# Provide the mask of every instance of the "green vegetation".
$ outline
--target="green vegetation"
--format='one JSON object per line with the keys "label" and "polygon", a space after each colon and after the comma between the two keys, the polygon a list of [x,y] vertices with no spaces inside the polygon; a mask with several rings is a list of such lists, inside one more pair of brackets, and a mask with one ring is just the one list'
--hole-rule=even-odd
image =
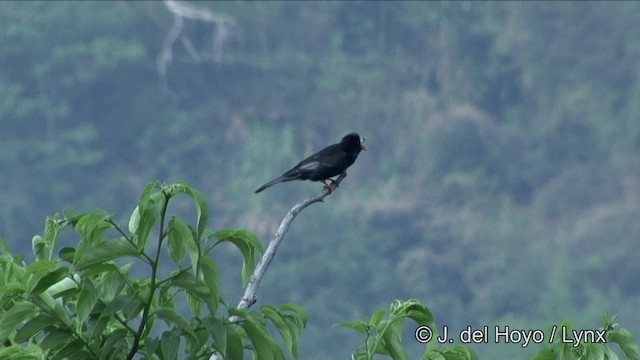
{"label": "green vegetation", "polygon": [[[212,231],[207,228],[209,209],[202,194],[184,183],[169,184],[151,183],[145,187],[125,230],[104,209],[82,214],[72,210],[46,219],[44,234],[33,237],[32,246],[36,261],[26,265],[19,256],[11,255],[3,242],[0,263],[3,276],[0,283],[0,340],[0,358],[8,359],[133,359],[141,356],[146,359],[210,359],[212,354],[225,359],[243,359],[247,351],[259,359],[285,359],[284,348],[292,358],[298,358],[298,336],[307,324],[307,313],[297,304],[263,305],[257,310],[247,310],[254,302],[234,307],[221,297],[218,265],[210,255],[228,242],[242,254],[242,281],[245,286],[251,283],[257,258],[263,253],[262,246],[255,235],[245,230],[235,229]],[[404,319],[412,319],[416,324],[414,339],[427,345],[421,358],[427,360],[445,359],[452,360],[477,359],[475,352],[464,345],[441,346],[436,326],[431,311],[417,300],[401,301],[395,300],[387,312],[379,310],[366,320],[337,324],[365,335],[364,344],[352,354],[352,359],[372,360],[376,354],[386,355],[395,360],[409,359],[402,341]],[[617,357],[607,344],[616,342],[627,359],[640,359],[637,343],[630,333],[605,315],[602,330],[575,333],[567,323],[560,324],[562,336],[555,337],[555,328],[549,336],[551,345],[536,354],[532,359],[612,359]],[[190,224],[179,216],[169,216],[175,198],[183,194],[191,199],[197,214]],[[79,239],[76,247],[60,247],[61,236],[68,230],[74,230]],[[272,335],[275,330],[281,335],[282,345]],[[515,341],[513,337],[499,334],[496,329],[496,340],[501,336]],[[541,331],[540,338],[532,338],[541,344],[545,336]],[[163,268],[175,269],[165,275]],[[144,272],[150,277],[137,277]]]}
{"label": "green vegetation", "polygon": [[[336,194],[301,214],[263,282],[258,305],[298,303],[310,313],[298,349],[305,359],[345,358],[362,343],[355,332],[331,326],[386,307],[396,299],[416,299],[429,306],[437,324],[454,330],[508,325],[522,330],[544,329],[565,320],[579,330],[605,326],[594,321],[604,312],[618,314],[617,322],[636,336],[640,331],[639,217],[640,213],[640,39],[638,2],[255,2],[184,3],[227,20],[220,22],[185,18],[163,73],[159,60],[175,19],[164,2],[6,2],[0,2],[0,234],[15,253],[31,253],[31,240],[45,217],[69,207],[88,211],[95,208],[111,209],[116,224],[125,224],[136,197],[149,181],[186,181],[201,190],[210,205],[209,227],[248,229],[265,242],[288,207],[318,188],[318,184],[292,183],[255,196],[252,190],[306,156],[355,129],[366,138],[370,151],[361,155]],[[221,299],[239,299],[242,289],[237,254],[225,246],[211,255],[219,268]],[[542,350],[543,346],[471,345],[480,358],[524,358]],[[176,217],[191,218],[196,213],[186,200],[175,199]],[[78,248],[78,239],[63,232],[61,247]],[[421,344],[404,340],[409,356],[423,353]],[[166,276],[176,268],[160,268]],[[35,254],[26,263],[41,261]]]}

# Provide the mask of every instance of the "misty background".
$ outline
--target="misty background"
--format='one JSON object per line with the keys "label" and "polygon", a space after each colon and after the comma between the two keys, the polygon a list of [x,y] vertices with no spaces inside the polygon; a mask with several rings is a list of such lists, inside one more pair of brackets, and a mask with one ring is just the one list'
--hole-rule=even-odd
{"label": "misty background", "polygon": [[[640,2],[174,2],[0,2],[0,235],[14,252],[31,259],[31,238],[43,231],[45,217],[70,207],[84,212],[103,207],[125,225],[146,182],[183,180],[202,191],[209,201],[210,229],[245,228],[258,234],[265,245],[290,206],[321,189],[320,183],[300,182],[280,184],[256,196],[253,191],[312,153],[356,130],[368,143],[336,193],[299,214],[261,285],[257,304],[300,303],[311,318],[301,337],[301,359],[345,359],[362,341],[355,333],[331,325],[387,308],[394,299],[418,299],[433,311],[436,324],[457,332],[465,327],[508,325],[518,329],[545,329],[566,319],[578,329],[598,328],[602,312],[618,314],[617,322],[637,335],[640,331],[640,181]],[[241,297],[239,253],[215,254],[221,265],[223,294],[231,306]],[[493,344],[474,347],[482,358],[523,358],[542,346]],[[410,336],[413,325],[407,321],[407,347],[420,349]]]}

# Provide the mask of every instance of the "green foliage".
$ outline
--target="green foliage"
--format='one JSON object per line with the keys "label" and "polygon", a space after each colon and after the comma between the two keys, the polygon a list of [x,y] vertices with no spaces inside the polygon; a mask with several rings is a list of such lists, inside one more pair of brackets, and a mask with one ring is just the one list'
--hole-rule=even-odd
{"label": "green foliage", "polygon": [[[445,347],[438,346],[436,342],[431,340],[437,338],[437,330],[430,310],[417,300],[411,300],[403,301],[397,300],[391,304],[387,317],[385,310],[377,310],[370,318],[357,322],[345,322],[337,325],[352,329],[365,335],[365,343],[352,354],[351,358],[355,360],[372,360],[376,354],[386,355],[393,360],[409,359],[402,343],[402,336],[404,321],[408,318],[413,320],[417,326],[416,328],[427,327],[431,337],[427,342],[431,341],[437,345],[427,348],[421,358],[427,360],[473,360],[477,359],[475,352],[466,346],[456,345]],[[418,335],[412,340],[417,341]]]}
{"label": "green foliage", "polygon": [[[263,252],[257,237],[245,230],[228,229],[214,232],[207,229],[208,209],[202,194],[184,183],[168,184],[152,183],[145,187],[131,216],[127,232],[104,210],[83,213],[67,210],[64,217],[58,215],[46,218],[44,236],[34,236],[32,248],[37,261],[27,265],[3,249],[0,261],[3,276],[0,285],[0,341],[7,345],[0,350],[0,357],[4,359],[63,359],[73,355],[73,359],[131,359],[138,355],[148,359],[203,359],[217,352],[230,359],[242,359],[245,352],[251,352],[261,359],[285,359],[284,351],[268,329],[271,324],[276,328],[288,353],[298,358],[298,335],[306,325],[307,319],[303,309],[297,305],[264,306],[254,312],[227,306],[227,312],[221,314],[219,307],[226,304],[219,294],[220,285],[217,264],[210,256],[216,245],[226,241],[235,245],[243,255],[242,271],[245,279],[252,274],[257,257]],[[196,220],[190,223],[177,216],[168,217],[167,212],[172,199],[181,194],[187,195],[196,209]],[[77,246],[58,249],[57,243],[62,235],[73,228],[79,239]],[[172,270],[169,274],[162,274],[170,261]],[[134,276],[145,272],[152,274],[145,279]],[[189,305],[189,309],[184,308],[184,297]]]}
{"label": "green foliage", "polygon": [[[579,331],[572,333],[572,326],[567,322],[563,322],[553,328],[552,332],[554,337],[552,344],[541,350],[529,359],[531,360],[552,360],[561,359],[570,360],[591,359],[614,360],[619,358],[613,350],[612,345],[615,344],[624,356],[623,359],[636,360],[640,359],[640,353],[637,342],[628,330],[621,328],[619,324],[613,322],[614,318],[605,313],[602,317],[603,326],[598,330],[602,334],[594,334],[590,332],[587,336]],[[601,340],[599,335],[603,335]]]}
{"label": "green foliage", "polygon": [[[350,357],[355,360],[372,360],[376,354],[385,355],[394,360],[402,360],[408,358],[402,344],[403,323],[406,318],[411,318],[417,325],[413,340],[425,343],[425,351],[420,359],[427,360],[477,360],[478,356],[471,348],[465,345],[453,345],[443,346],[437,338],[438,332],[429,309],[416,300],[401,301],[397,300],[391,305],[387,317],[385,310],[378,310],[370,317],[357,322],[342,322],[338,326],[349,328],[365,336],[364,345],[360,347]],[[586,332],[574,331],[568,322],[563,322],[548,330],[548,340],[551,344],[533,355],[529,360],[551,360],[562,359],[566,360],[591,359],[613,360],[618,358],[612,347],[614,343],[623,355],[623,359],[634,360],[640,359],[640,353],[637,342],[628,330],[621,328],[619,324],[613,322],[614,318],[605,313],[602,317],[603,326],[597,331],[591,330]],[[423,332],[419,333],[421,327]]]}

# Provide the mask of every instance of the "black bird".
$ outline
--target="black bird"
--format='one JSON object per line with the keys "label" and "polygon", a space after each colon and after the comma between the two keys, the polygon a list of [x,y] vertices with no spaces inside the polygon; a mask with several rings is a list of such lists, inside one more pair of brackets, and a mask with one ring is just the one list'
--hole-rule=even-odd
{"label": "black bird", "polygon": [[331,180],[330,178],[346,172],[346,169],[354,163],[361,150],[367,150],[367,146],[364,143],[364,139],[360,137],[357,133],[352,133],[343,137],[340,143],[334,144],[325,148],[303,160],[290,170],[286,172],[281,176],[267,183],[255,190],[255,194],[277,183],[295,180],[301,180],[322,181]]}

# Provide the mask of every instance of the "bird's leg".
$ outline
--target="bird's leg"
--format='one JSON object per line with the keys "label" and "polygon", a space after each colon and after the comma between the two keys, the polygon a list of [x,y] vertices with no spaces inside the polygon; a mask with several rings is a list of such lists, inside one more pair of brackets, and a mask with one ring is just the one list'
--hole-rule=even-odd
{"label": "bird's leg", "polygon": [[[346,177],[346,172],[344,172],[338,176],[337,180],[330,178],[323,180],[324,187],[329,191],[329,194],[333,193],[331,192],[333,191],[339,187],[339,181],[340,181]],[[328,181],[332,182],[329,184],[327,184],[327,180]]]}
{"label": "bird's leg", "polygon": [[327,190],[329,190],[328,191],[330,195],[333,190],[331,186],[333,184],[329,184],[328,185],[327,180],[331,180],[334,184],[336,182],[331,179],[327,179],[322,181],[323,183],[323,188]]}

